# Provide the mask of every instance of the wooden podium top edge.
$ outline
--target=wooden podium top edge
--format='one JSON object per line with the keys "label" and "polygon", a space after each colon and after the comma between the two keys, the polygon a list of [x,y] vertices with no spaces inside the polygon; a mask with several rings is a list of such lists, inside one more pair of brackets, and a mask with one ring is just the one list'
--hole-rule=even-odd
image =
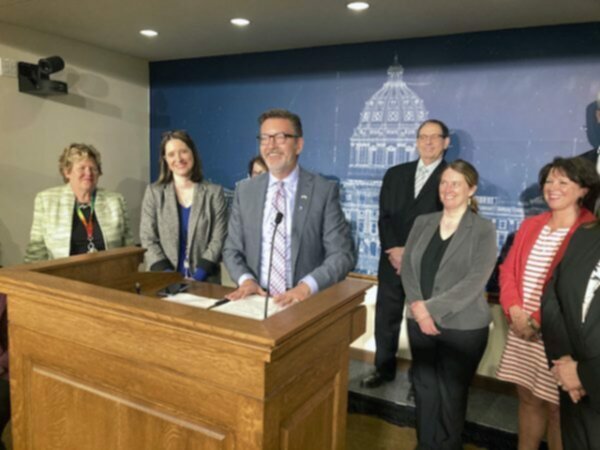
{"label": "wooden podium top edge", "polygon": [[[60,277],[48,273],[58,270],[80,269],[89,264],[102,264],[127,258],[142,257],[144,249],[130,247],[87,255],[79,255],[68,258],[0,269],[0,292],[16,296],[22,295],[37,301],[49,303],[58,308],[66,308],[76,313],[88,315],[98,313],[126,316],[131,320],[148,320],[168,326],[182,327],[191,332],[208,333],[212,336],[232,340],[249,346],[272,349],[282,345],[294,336],[328,317],[356,307],[362,302],[365,291],[372,285],[364,281],[349,278],[320,292],[307,300],[262,321],[254,320],[163,301],[158,298],[115,289],[87,282]],[[143,276],[152,277],[151,273],[139,272]]]}
{"label": "wooden podium top edge", "polygon": [[33,271],[42,273],[84,265],[92,261],[96,263],[120,259],[124,257],[137,256],[141,263],[146,250],[140,247],[134,246],[117,248],[95,253],[81,254],[59,259],[39,261],[31,263],[27,263],[6,267],[0,270],[21,271]]}

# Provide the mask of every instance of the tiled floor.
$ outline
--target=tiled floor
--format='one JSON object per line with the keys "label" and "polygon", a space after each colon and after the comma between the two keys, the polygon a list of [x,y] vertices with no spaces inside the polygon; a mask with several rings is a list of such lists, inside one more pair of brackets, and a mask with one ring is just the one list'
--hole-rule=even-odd
{"label": "tiled floor", "polygon": [[[484,430],[492,430],[497,435],[510,436],[514,441],[517,430],[517,401],[515,397],[495,393],[472,387],[470,394],[467,415],[467,428],[476,429],[475,433],[480,433]],[[370,403],[383,407],[389,411],[403,411],[404,417],[412,416],[411,411],[415,404],[407,398],[410,386],[406,372],[398,372],[396,379],[392,382],[373,389],[360,388],[360,380],[366,376],[373,370],[371,365],[360,361],[351,360],[349,370],[350,407],[352,411],[353,403]],[[376,414],[382,417],[387,414]]]}

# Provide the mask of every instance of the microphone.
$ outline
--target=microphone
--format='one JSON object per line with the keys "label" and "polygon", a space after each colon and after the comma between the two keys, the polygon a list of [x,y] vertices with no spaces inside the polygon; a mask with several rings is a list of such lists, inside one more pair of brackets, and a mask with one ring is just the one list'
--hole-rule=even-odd
{"label": "microphone", "polygon": [[272,265],[274,240],[276,235],[277,229],[283,218],[283,212],[278,211],[274,220],[274,228],[272,236],[270,251],[269,261],[268,268],[267,289],[266,290],[267,294],[265,299],[264,310],[264,319],[266,319],[268,314],[268,303],[270,296],[270,282],[272,269]]}

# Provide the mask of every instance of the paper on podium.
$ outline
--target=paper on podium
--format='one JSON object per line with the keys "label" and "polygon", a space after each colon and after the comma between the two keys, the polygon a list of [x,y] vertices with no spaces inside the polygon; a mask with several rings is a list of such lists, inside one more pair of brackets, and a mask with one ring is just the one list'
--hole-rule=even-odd
{"label": "paper on podium", "polygon": [[[233,301],[217,307],[212,310],[216,311],[239,316],[259,320],[264,320],[264,311],[265,297],[257,295],[252,295],[240,300]],[[270,299],[269,301],[268,316],[271,316],[285,309],[286,308],[277,305]]]}
{"label": "paper on podium", "polygon": [[187,293],[180,293],[170,296],[164,297],[164,300],[204,309],[208,308],[218,301],[218,299],[211,298],[199,296]]}

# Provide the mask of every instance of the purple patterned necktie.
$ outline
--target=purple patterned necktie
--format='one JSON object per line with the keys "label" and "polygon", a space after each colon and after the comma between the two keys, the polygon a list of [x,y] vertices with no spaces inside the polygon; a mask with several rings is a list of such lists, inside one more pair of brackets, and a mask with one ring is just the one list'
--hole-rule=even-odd
{"label": "purple patterned necktie", "polygon": [[270,287],[270,294],[274,296],[282,293],[286,291],[286,267],[287,263],[286,252],[286,219],[285,215],[286,195],[284,184],[283,182],[277,182],[277,190],[273,199],[271,219],[271,234],[275,226],[275,217],[279,211],[284,214],[283,219],[277,228],[272,250],[273,254],[272,261]]}

